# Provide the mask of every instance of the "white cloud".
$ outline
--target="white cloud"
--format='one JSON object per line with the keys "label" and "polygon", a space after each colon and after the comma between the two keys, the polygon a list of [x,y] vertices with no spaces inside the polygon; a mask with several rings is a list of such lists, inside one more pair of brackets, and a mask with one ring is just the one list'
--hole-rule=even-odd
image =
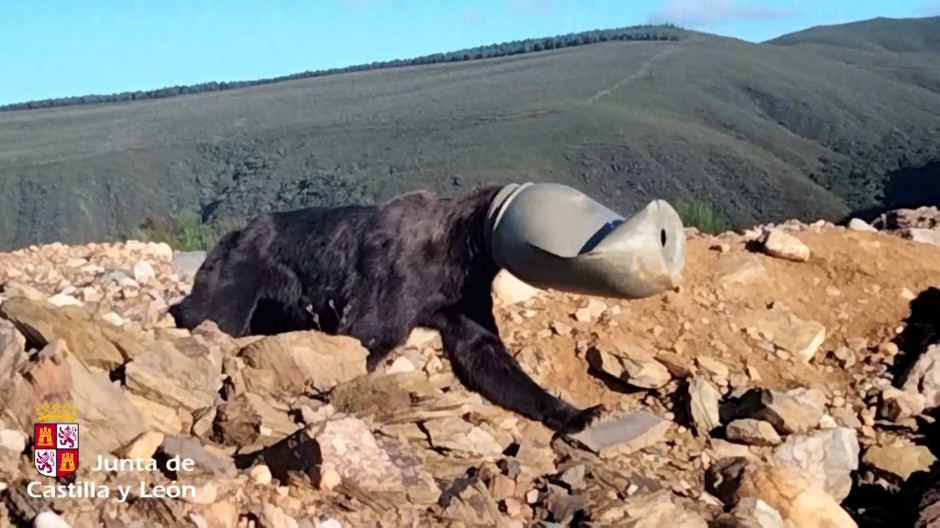
{"label": "white cloud", "polygon": [[714,24],[732,21],[774,19],[798,15],[796,10],[752,6],[739,4],[732,0],[664,0],[660,8],[651,15],[649,21],[654,24],[665,23],[671,23],[686,27],[707,26]]}

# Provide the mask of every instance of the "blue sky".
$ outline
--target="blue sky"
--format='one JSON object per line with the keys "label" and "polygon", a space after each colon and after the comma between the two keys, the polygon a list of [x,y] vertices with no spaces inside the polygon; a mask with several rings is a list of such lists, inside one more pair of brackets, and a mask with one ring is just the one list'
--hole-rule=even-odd
{"label": "blue sky", "polygon": [[940,0],[768,0],[764,1],[734,0],[302,0],[226,1],[184,0],[2,0],[0,8],[0,104],[55,97],[145,89],[209,81],[248,80],[312,70],[422,55],[517,39],[645,23],[670,22],[686,27],[758,42],[813,25],[840,23],[879,16],[902,17],[940,15]]}

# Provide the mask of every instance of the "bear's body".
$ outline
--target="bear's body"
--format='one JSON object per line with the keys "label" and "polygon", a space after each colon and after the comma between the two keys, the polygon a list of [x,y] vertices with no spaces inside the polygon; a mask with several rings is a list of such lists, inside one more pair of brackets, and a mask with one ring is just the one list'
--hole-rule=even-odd
{"label": "bear's body", "polygon": [[491,284],[499,268],[486,250],[484,238],[485,220],[490,203],[500,187],[483,187],[457,197],[444,197],[427,191],[404,194],[382,204],[308,208],[260,215],[242,229],[226,234],[208,254],[196,277],[191,294],[170,310],[178,326],[191,329],[208,319],[214,321],[222,331],[234,336],[269,334],[310,329],[357,338],[369,350],[368,367],[370,371],[407,339],[412,329],[419,326],[438,330],[454,372],[463,383],[496,404],[545,423],[552,428],[569,432],[584,428],[601,410],[600,405],[582,411],[547,393],[529,377],[503,347],[492,312]]}

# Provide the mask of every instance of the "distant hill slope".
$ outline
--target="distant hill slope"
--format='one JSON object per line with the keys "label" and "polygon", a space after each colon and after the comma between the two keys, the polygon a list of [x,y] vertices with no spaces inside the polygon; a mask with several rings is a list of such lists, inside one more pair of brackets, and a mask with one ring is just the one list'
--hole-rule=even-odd
{"label": "distant hill slope", "polygon": [[[0,112],[0,249],[53,240],[73,242],[125,236],[144,219],[197,211],[206,221],[236,221],[266,210],[355,201],[378,201],[417,187],[454,193],[485,182],[554,181],[572,185],[626,213],[655,197],[705,200],[735,225],[783,219],[840,218],[854,210],[906,199],[928,200],[935,191],[940,148],[940,91],[930,88],[940,63],[940,52],[855,51],[842,58],[832,45],[757,44],[692,33],[680,41],[619,41],[490,59],[354,72],[159,100]],[[884,68],[893,64],[907,64],[907,74]]]}
{"label": "distant hill slope", "polygon": [[891,19],[882,17],[868,20],[844,24],[815,27],[781,36],[767,42],[780,45],[819,44],[843,48],[873,51],[888,51],[898,53],[927,52],[940,52],[940,17],[930,17],[911,19]]}

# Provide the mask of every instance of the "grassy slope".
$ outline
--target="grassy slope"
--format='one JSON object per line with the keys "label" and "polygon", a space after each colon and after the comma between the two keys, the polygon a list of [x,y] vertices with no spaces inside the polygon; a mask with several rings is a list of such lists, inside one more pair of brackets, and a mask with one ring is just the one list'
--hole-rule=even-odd
{"label": "grassy slope", "polygon": [[[73,242],[126,235],[147,215],[164,216],[197,210],[210,219],[233,220],[263,211],[321,203],[382,200],[407,189],[430,188],[451,192],[486,182],[557,181],[578,187],[626,213],[654,197],[705,199],[736,225],[793,217],[840,217],[852,209],[878,203],[886,174],[902,163],[915,167],[940,158],[940,92],[934,87],[940,56],[932,47],[901,53],[793,41],[756,44],[698,34],[681,42],[616,42],[489,60],[360,72],[160,100],[0,113],[0,249],[49,240]],[[917,68],[918,74],[884,71],[884,65],[905,63]]]}

